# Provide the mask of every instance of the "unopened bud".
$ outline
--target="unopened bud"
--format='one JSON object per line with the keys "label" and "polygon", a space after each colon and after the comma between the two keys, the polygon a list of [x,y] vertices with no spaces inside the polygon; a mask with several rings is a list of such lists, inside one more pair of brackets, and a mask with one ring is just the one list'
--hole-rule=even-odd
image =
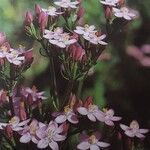
{"label": "unopened bud", "polygon": [[32,21],[33,21],[33,17],[31,12],[29,11],[26,12],[25,21],[27,25],[31,25]]}
{"label": "unopened bud", "polygon": [[104,6],[104,11],[106,20],[107,19],[111,19],[112,15],[112,7],[106,6]]}
{"label": "unopened bud", "polygon": [[83,17],[84,13],[84,9],[81,5],[81,7],[79,7],[79,9],[77,13],[77,18],[78,20]]}
{"label": "unopened bud", "polygon": [[42,12],[39,14],[38,22],[42,31],[43,31],[46,26],[47,26],[48,20],[48,15],[46,13]]}
{"label": "unopened bud", "polygon": [[35,12],[38,16],[40,14],[42,10],[40,6],[41,5],[36,4],[35,7]]}
{"label": "unopened bud", "polygon": [[13,131],[11,126],[9,125],[8,124],[5,128],[5,132],[6,136],[10,139],[13,138]]}
{"label": "unopened bud", "polygon": [[6,41],[6,37],[5,33],[1,32],[0,33],[0,46]]}

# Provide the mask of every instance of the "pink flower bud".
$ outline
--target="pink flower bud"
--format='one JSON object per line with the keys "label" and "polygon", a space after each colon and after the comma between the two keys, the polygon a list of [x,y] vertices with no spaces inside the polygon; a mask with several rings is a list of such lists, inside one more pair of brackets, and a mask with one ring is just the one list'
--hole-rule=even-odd
{"label": "pink flower bud", "polygon": [[46,13],[42,12],[39,14],[38,22],[42,31],[44,30],[44,29],[47,25],[48,19],[48,15]]}
{"label": "pink flower bud", "polygon": [[84,13],[84,9],[81,5],[81,7],[79,7],[79,9],[77,13],[77,18],[79,19],[83,17]]}
{"label": "pink flower bud", "polygon": [[40,6],[41,5],[36,4],[35,7],[35,12],[38,16],[40,14],[42,10]]}
{"label": "pink flower bud", "polygon": [[118,2],[119,6],[123,6],[125,4],[125,0],[119,0]]}
{"label": "pink flower bud", "polygon": [[70,57],[71,57],[76,61],[81,61],[83,56],[85,55],[85,52],[79,44],[74,44],[70,46],[69,49]]}
{"label": "pink flower bud", "polygon": [[6,43],[6,37],[5,33],[1,32],[0,33],[0,47],[5,41]]}
{"label": "pink flower bud", "polygon": [[6,136],[10,139],[13,138],[13,131],[10,125],[7,125],[5,128],[5,132]]}
{"label": "pink flower bud", "polygon": [[19,111],[19,117],[22,121],[27,119],[27,116],[25,110],[24,102],[22,102],[24,101],[20,102]]}
{"label": "pink flower bud", "polygon": [[112,15],[112,7],[106,6],[104,6],[104,11],[106,20],[107,19],[111,19]]}
{"label": "pink flower bud", "polygon": [[33,17],[31,12],[29,11],[26,12],[25,21],[27,25],[31,25],[32,21],[33,21]]}

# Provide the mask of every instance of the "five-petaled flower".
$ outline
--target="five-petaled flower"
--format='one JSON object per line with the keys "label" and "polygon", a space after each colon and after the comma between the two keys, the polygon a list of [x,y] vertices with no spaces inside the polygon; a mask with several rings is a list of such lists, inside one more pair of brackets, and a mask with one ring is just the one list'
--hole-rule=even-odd
{"label": "five-petaled flower", "polygon": [[24,121],[20,122],[20,121],[19,117],[15,116],[7,123],[0,123],[0,129],[4,129],[8,124],[12,129],[14,131],[18,131],[16,132],[21,131],[22,131],[25,125],[27,125],[27,123],[31,120],[29,119],[28,119]]}
{"label": "five-petaled flower", "polygon": [[100,120],[100,119],[102,116],[101,112],[98,107],[99,106],[92,104],[90,104],[86,107],[78,107],[77,110],[81,115],[84,115],[88,117],[91,121],[95,122],[96,120]]}
{"label": "five-petaled flower", "polygon": [[62,135],[63,129],[63,124],[59,126],[58,125],[56,122],[52,121],[51,121],[47,127],[43,126],[45,127],[42,127],[38,130],[36,132],[37,137],[41,140],[39,140],[37,146],[39,149],[43,149],[48,147],[48,146],[53,150],[58,150],[59,148],[58,144],[57,143],[57,142],[62,141],[63,141],[67,138],[66,137],[65,135]]}
{"label": "five-petaled flower", "polygon": [[10,51],[6,56],[7,60],[11,63],[15,65],[21,65],[25,59],[25,57],[24,56],[20,56],[22,53],[19,51],[14,49],[10,49]]}
{"label": "five-petaled flower", "polygon": [[36,135],[36,131],[40,128],[47,126],[46,125],[42,123],[37,121],[37,120],[34,119],[30,124],[30,125],[25,126],[21,134],[22,135],[20,139],[20,142],[23,143],[27,143],[31,141],[36,144],[38,143],[38,139]]}
{"label": "five-petaled flower", "polygon": [[31,96],[33,102],[35,102],[39,100],[44,100],[47,98],[42,94],[44,94],[43,90],[42,92],[38,92],[37,88],[34,86],[33,85],[32,89],[28,87],[24,88],[23,87],[21,93],[27,98],[29,96]]}
{"label": "five-petaled flower", "polygon": [[112,109],[106,110],[108,109],[102,109],[105,111],[101,112],[102,115],[100,119],[98,120],[102,122],[103,122],[109,126],[114,126],[114,121],[118,121],[122,119],[122,118],[118,116],[114,116],[114,110]]}
{"label": "five-petaled flower", "polygon": [[124,125],[125,124],[120,124],[121,129],[124,130],[126,135],[132,138],[134,137],[141,138],[145,138],[145,135],[143,135],[149,132],[149,130],[147,129],[140,129],[139,126],[138,122],[135,120],[133,120],[130,124],[130,126]]}
{"label": "five-petaled flower", "polygon": [[118,4],[119,0],[100,0],[100,3],[104,4],[102,5],[112,6],[116,6]]}
{"label": "five-petaled flower", "polygon": [[103,41],[106,37],[106,35],[105,34],[98,36],[94,33],[90,33],[92,34],[88,34],[82,35],[84,36],[82,37],[91,43],[95,45],[101,44],[99,45],[105,45],[103,46],[107,45],[107,43]]}
{"label": "five-petaled flower", "polygon": [[53,31],[45,30],[45,35],[43,37],[49,40],[50,43],[57,46],[61,48],[65,48],[70,45],[76,43],[77,41],[76,39],[72,38],[71,37],[68,33],[64,32],[63,33],[63,29],[58,27],[59,28],[57,28]]}
{"label": "five-petaled flower", "polygon": [[64,112],[60,113],[55,119],[56,122],[59,123],[63,123],[67,121],[67,119],[70,123],[77,124],[79,122],[77,116],[71,107],[70,108],[68,104],[67,106],[64,107]]}
{"label": "five-petaled flower", "polygon": [[84,27],[80,26],[77,26],[75,30],[73,31],[80,35],[86,35],[87,36],[92,33],[96,33],[97,31],[98,30],[94,30],[97,28],[93,25],[90,25],[90,27],[87,23]]}
{"label": "five-petaled flower", "polygon": [[72,9],[77,8],[77,5],[80,3],[77,1],[72,2],[71,0],[62,0],[54,2],[54,4],[60,7],[65,8],[74,8]]}
{"label": "five-petaled flower", "polygon": [[94,150],[100,150],[101,148],[105,148],[110,146],[110,144],[102,141],[99,141],[101,137],[99,133],[97,132],[93,133],[93,134],[89,136],[85,134],[81,135],[80,137],[81,143],[77,145],[77,148],[80,150],[89,150],[87,149]]}
{"label": "five-petaled flower", "polygon": [[43,11],[48,15],[54,17],[52,16],[57,16],[63,13],[64,12],[58,12],[56,8],[52,6],[49,6],[48,9],[42,9],[42,11]]}
{"label": "five-petaled flower", "polygon": [[135,11],[131,10],[126,7],[123,7],[119,9],[117,8],[113,8],[114,15],[119,18],[123,18],[127,20],[131,20],[135,18],[136,16]]}

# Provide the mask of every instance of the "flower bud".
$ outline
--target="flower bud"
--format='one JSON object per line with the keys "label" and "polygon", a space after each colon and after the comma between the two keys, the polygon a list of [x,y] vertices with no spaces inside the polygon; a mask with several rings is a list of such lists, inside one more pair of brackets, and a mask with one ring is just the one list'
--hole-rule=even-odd
{"label": "flower bud", "polygon": [[6,41],[6,37],[5,33],[1,32],[0,33],[0,46]]}
{"label": "flower bud", "polygon": [[25,18],[25,22],[27,25],[31,25],[32,21],[33,21],[33,17],[31,12],[29,11],[27,11],[26,14]]}
{"label": "flower bud", "polygon": [[104,10],[105,18],[107,19],[111,19],[112,15],[112,7],[106,6],[104,6]]}
{"label": "flower bud", "polygon": [[42,10],[40,6],[41,5],[36,4],[35,7],[35,12],[38,16],[40,14]]}
{"label": "flower bud", "polygon": [[79,9],[77,13],[77,18],[78,20],[83,17],[84,13],[84,9],[81,5],[81,7],[79,7]]}
{"label": "flower bud", "polygon": [[13,138],[13,131],[10,125],[7,125],[5,128],[5,133],[8,138],[11,139]]}
{"label": "flower bud", "polygon": [[48,15],[46,13],[42,12],[39,14],[38,22],[41,29],[43,31],[46,26],[47,26],[48,20]]}
{"label": "flower bud", "polygon": [[27,116],[25,110],[24,102],[22,101],[20,102],[19,111],[19,117],[22,121],[27,119]]}
{"label": "flower bud", "polygon": [[74,59],[76,61],[81,61],[83,56],[85,55],[85,52],[79,44],[74,44],[69,47],[70,58],[71,56],[73,60]]}

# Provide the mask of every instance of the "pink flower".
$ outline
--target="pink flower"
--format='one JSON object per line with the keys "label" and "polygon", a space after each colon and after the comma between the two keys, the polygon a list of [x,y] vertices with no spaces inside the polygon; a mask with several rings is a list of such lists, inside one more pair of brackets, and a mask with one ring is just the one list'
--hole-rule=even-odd
{"label": "pink flower", "polygon": [[86,107],[78,107],[77,110],[81,115],[87,116],[90,120],[94,122],[98,119],[99,120],[100,119],[102,115],[100,110],[99,110],[98,106],[93,104],[90,104]]}
{"label": "pink flower", "polygon": [[22,135],[20,139],[20,142],[23,143],[27,143],[31,141],[36,144],[38,143],[38,139],[36,135],[36,131],[40,128],[47,126],[46,125],[42,123],[37,121],[38,120],[32,120],[32,123],[31,121],[30,125],[25,126],[21,134]]}
{"label": "pink flower", "polygon": [[106,35],[105,34],[98,36],[94,33],[92,33],[88,34],[82,35],[84,36],[82,37],[91,43],[95,45],[101,44],[99,45],[105,45],[103,46],[107,45],[107,43],[103,41],[106,37]]}
{"label": "pink flower", "polygon": [[112,109],[106,110],[108,109],[104,109],[104,113],[103,111],[102,114],[101,118],[99,118],[99,121],[104,122],[106,123],[104,124],[107,124],[109,126],[114,126],[114,121],[118,121],[122,119],[121,117],[115,116],[114,115],[114,110]]}
{"label": "pink flower", "polygon": [[43,96],[44,92],[42,91],[43,92],[38,92],[37,88],[34,86],[33,85],[32,89],[28,87],[24,88],[23,87],[21,92],[26,98],[30,95],[32,99],[33,102],[35,102],[39,100],[45,100],[46,98],[47,97]]}
{"label": "pink flower", "polygon": [[7,60],[11,63],[15,65],[21,65],[25,59],[25,57],[24,56],[20,56],[22,53],[17,50],[13,49],[10,49],[10,51],[6,56]]}
{"label": "pink flower", "polygon": [[77,8],[77,5],[80,3],[77,1],[72,2],[71,0],[60,0],[55,2],[54,3],[54,4],[60,7],[65,8]]}
{"label": "pink flower", "polygon": [[136,13],[138,13],[134,11],[127,8],[127,7],[123,7],[119,9],[117,8],[113,8],[114,15],[119,18],[123,18],[127,20],[131,20],[135,18],[136,17]]}
{"label": "pink flower", "polygon": [[8,56],[10,49],[7,44],[6,46],[5,43],[0,47],[0,58],[6,58],[4,57]]}
{"label": "pink flower", "polygon": [[51,6],[49,6],[48,9],[42,9],[42,11],[46,13],[48,15],[54,17],[52,16],[57,16],[63,13],[64,12],[57,12],[57,9],[55,7]]}
{"label": "pink flower", "polygon": [[81,143],[77,145],[77,148],[80,150],[88,150],[86,149],[95,150],[100,150],[101,148],[105,148],[110,146],[110,144],[102,141],[98,141],[100,140],[100,135],[98,132],[94,133],[90,136],[86,135],[86,134],[80,136],[82,136],[81,139]]}
{"label": "pink flower", "polygon": [[50,43],[57,46],[61,48],[66,48],[68,46],[77,42],[77,40],[72,38],[71,37],[68,33],[64,32],[63,32],[62,28],[57,28],[53,31],[45,30],[45,35],[43,37],[49,40]]}
{"label": "pink flower", "polygon": [[79,26],[75,27],[77,28],[73,31],[80,35],[88,35],[92,33],[96,33],[98,31],[94,30],[97,28],[93,25],[90,25],[90,26],[86,24],[84,27]]}
{"label": "pink flower", "polygon": [[149,132],[149,130],[147,129],[140,129],[139,126],[138,122],[135,120],[133,120],[130,124],[130,126],[127,126],[123,124],[120,124],[121,129],[124,130],[126,135],[132,138],[134,137],[141,138],[145,138],[145,135],[143,135]]}
{"label": "pink flower", "polygon": [[20,122],[20,121],[19,117],[15,116],[7,123],[0,123],[0,129],[3,129],[3,127],[7,127],[5,126],[10,125],[10,127],[11,127],[13,131],[19,131],[23,130],[23,128],[26,124],[27,126],[27,123],[31,120],[29,119],[28,119],[24,121]]}
{"label": "pink flower", "polygon": [[59,126],[58,125],[56,122],[52,121],[51,121],[48,126],[47,128],[43,127],[42,127],[38,130],[36,132],[37,137],[40,139],[37,145],[38,148],[41,149],[47,148],[48,146],[53,150],[59,150],[59,146],[58,146],[57,142],[62,141],[64,141],[66,138],[66,136],[62,135],[63,129],[63,124]]}
{"label": "pink flower", "polygon": [[56,123],[63,123],[67,121],[71,122],[69,123],[77,124],[79,122],[77,118],[77,116],[74,112],[72,108],[68,107],[70,106],[69,105],[65,106],[64,111],[65,112],[60,113],[55,119]]}

